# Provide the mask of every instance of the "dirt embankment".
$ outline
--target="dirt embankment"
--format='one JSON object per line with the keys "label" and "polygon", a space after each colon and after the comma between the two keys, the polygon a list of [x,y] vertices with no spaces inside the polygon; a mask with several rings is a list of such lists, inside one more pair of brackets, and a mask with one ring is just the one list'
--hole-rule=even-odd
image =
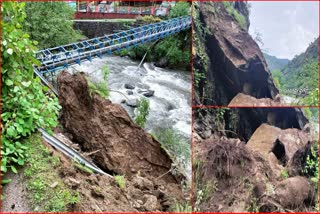
{"label": "dirt embankment", "polygon": [[133,122],[127,113],[120,105],[114,104],[96,94],[90,94],[86,79],[84,74],[79,73],[72,75],[66,72],[61,72],[58,77],[59,100],[62,107],[61,122],[67,135],[73,143],[78,144],[81,152],[88,153],[92,153],[90,157],[94,163],[107,173],[114,175],[123,175],[125,178],[126,188],[119,188],[114,180],[105,176],[95,175],[84,175],[71,169],[66,168],[61,174],[67,184],[81,193],[82,202],[74,207],[72,211],[167,211],[177,202],[183,202],[185,198],[182,192],[181,184],[183,183],[184,176],[178,173],[172,173],[172,161],[167,153],[162,148],[160,143]]}
{"label": "dirt embankment", "polygon": [[260,124],[251,135],[249,139],[241,139],[228,137],[223,133],[215,131],[205,140],[196,134],[194,139],[195,145],[194,173],[195,187],[195,204],[197,210],[204,211],[234,212],[253,211],[267,212],[274,211],[314,211],[318,194],[316,185],[309,179],[315,175],[312,170],[306,171],[307,161],[318,161],[317,157],[313,156],[312,152],[317,153],[317,149],[312,146],[314,137],[310,132],[310,128],[307,124],[304,129],[284,127],[280,128],[274,125],[263,123]]}

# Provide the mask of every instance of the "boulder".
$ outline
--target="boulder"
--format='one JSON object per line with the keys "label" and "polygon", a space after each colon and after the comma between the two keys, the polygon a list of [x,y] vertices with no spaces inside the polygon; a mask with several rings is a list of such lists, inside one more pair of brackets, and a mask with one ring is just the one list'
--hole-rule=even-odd
{"label": "boulder", "polygon": [[283,181],[282,181],[276,186],[275,191],[275,198],[283,208],[292,209],[299,208],[297,207],[302,207],[308,204],[308,205],[313,201],[316,194],[312,185],[307,178],[299,176],[295,176],[297,177],[291,177]]}
{"label": "boulder", "polygon": [[269,98],[262,98],[258,99],[252,96],[241,93],[238,93],[230,102],[228,105],[229,106],[245,106],[252,107],[271,106],[281,106],[281,104],[280,102],[276,102]]}
{"label": "boulder", "polygon": [[135,98],[136,99],[132,99],[126,100],[126,105],[131,107],[135,107],[134,108],[139,106],[139,100]]}
{"label": "boulder", "polygon": [[163,68],[168,66],[168,62],[167,58],[163,57],[159,60],[160,61],[155,62],[155,66]]}
{"label": "boulder", "polygon": [[127,89],[131,89],[131,90],[135,88],[135,86],[131,84],[127,83],[123,86]]}
{"label": "boulder", "polygon": [[252,150],[260,152],[266,159],[269,159],[269,154],[272,150],[277,139],[281,132],[281,129],[267,124],[262,124],[253,134],[250,139],[247,143],[247,147],[248,147]]}
{"label": "boulder", "polygon": [[149,180],[146,178],[139,176],[135,176],[137,177],[134,177],[132,181],[134,186],[134,187],[138,188],[142,190],[153,190],[154,188],[153,182]]}
{"label": "boulder", "polygon": [[160,205],[158,201],[156,196],[152,195],[145,195],[144,198],[145,202],[144,205],[143,205],[146,211],[153,211],[157,210],[160,206]]}
{"label": "boulder", "polygon": [[247,142],[247,146],[251,149],[259,152],[267,159],[269,159],[269,153],[273,152],[279,161],[280,160],[285,165],[294,155],[297,151],[309,143],[309,139],[306,134],[306,133],[298,129],[286,129],[282,130],[279,128],[266,124],[262,124],[254,133],[251,137],[249,141]]}
{"label": "boulder", "polygon": [[125,92],[129,95],[133,95],[133,91],[129,90],[128,90]]}
{"label": "boulder", "polygon": [[304,147],[304,146],[308,144],[309,140],[308,136],[302,131],[298,129],[287,129],[282,131],[278,138],[279,143],[284,147],[285,156],[286,160],[290,160],[298,150]]}
{"label": "boulder", "polygon": [[[263,54],[258,45],[249,33],[247,29],[249,25],[248,19],[241,25],[221,2],[209,1],[197,4],[195,9],[201,18],[198,25],[194,27],[195,33],[200,40],[200,43],[205,44],[204,48],[196,47],[194,65],[195,69],[203,70],[207,80],[200,82],[198,87],[195,87],[195,94],[198,94],[200,103],[197,105],[227,105],[239,93],[244,93],[258,99],[263,98],[269,98],[273,100],[279,92],[274,83]],[[202,36],[203,30],[201,26],[206,26],[207,30],[206,35]],[[246,6],[238,7],[240,13],[244,12],[241,8]],[[204,63],[202,58],[206,58],[209,63]],[[270,101],[265,100],[266,104]]]}
{"label": "boulder", "polygon": [[142,92],[142,96],[143,95],[146,97],[152,97],[153,96],[155,91],[153,90],[149,90],[145,92]]}

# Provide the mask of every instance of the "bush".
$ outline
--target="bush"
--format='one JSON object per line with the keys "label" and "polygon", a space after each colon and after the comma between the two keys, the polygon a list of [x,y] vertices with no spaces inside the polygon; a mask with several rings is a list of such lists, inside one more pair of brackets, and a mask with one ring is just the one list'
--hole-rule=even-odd
{"label": "bush", "polygon": [[102,79],[104,80],[100,80],[96,82],[92,81],[88,78],[87,77],[88,86],[90,90],[90,95],[92,95],[92,93],[96,93],[100,95],[100,96],[104,98],[108,98],[110,93],[108,87],[107,88],[108,77],[110,73],[110,72],[109,68],[105,65],[102,69]]}
{"label": "bush", "polygon": [[124,189],[126,187],[125,180],[124,176],[117,175],[115,176],[114,177],[114,178],[118,186],[122,189]]}
{"label": "bush", "polygon": [[177,2],[175,6],[171,8],[171,9],[169,13],[169,18],[174,18],[182,16],[190,15],[190,3],[186,2]]}
{"label": "bush", "polygon": [[[189,30],[187,30],[171,36],[161,40],[153,46],[151,47],[152,43],[139,45],[138,47],[134,47],[130,48],[129,52],[129,56],[134,59],[141,60],[147,51],[149,51],[146,57],[146,61],[158,61],[165,58],[169,67],[173,68],[177,68],[179,67],[188,69],[190,65],[190,61],[191,55],[190,51],[191,49],[191,35]],[[178,2],[170,11],[169,18],[173,18],[183,16],[190,15],[190,4],[186,2]],[[160,21],[158,18],[150,17],[146,16],[138,19],[144,19],[151,22]]]}
{"label": "bush", "polygon": [[159,17],[155,17],[151,15],[147,16],[144,16],[140,19],[143,21],[147,23],[152,23],[161,22],[162,21]]}
{"label": "bush", "polygon": [[310,174],[312,175],[310,179],[315,184],[316,188],[318,188],[319,172],[319,164],[318,149],[318,141],[311,146],[311,154],[307,156],[306,165],[304,171],[305,173]]}
{"label": "bush", "polygon": [[36,50],[36,42],[32,42],[27,34],[22,30],[25,17],[26,17],[25,8],[25,3],[6,2],[2,4],[2,58],[2,80],[3,84],[2,89],[2,145],[1,150],[2,158],[1,171],[5,173],[9,168],[16,173],[16,164],[20,165],[24,165],[26,159],[25,150],[28,148],[22,143],[22,139],[26,137],[36,130],[36,128],[41,127],[49,130],[57,125],[57,115],[60,108],[57,98],[46,94],[48,88],[42,85],[39,78],[34,78],[33,64],[39,65],[39,62],[33,57]]}
{"label": "bush", "polygon": [[245,29],[246,27],[246,20],[244,16],[238,13],[238,11],[233,7],[231,2],[223,2],[224,6],[228,13],[230,15],[237,21],[241,28]]}
{"label": "bush", "polygon": [[189,164],[191,151],[190,144],[183,140],[173,129],[167,128],[158,128],[152,132],[152,135],[161,143],[162,147],[166,150],[171,154],[174,154],[175,158],[179,161],[177,162],[183,163],[185,167]]}
{"label": "bush", "polygon": [[26,2],[26,11],[27,15],[24,30],[30,34],[31,39],[39,42],[39,49],[43,49],[56,46],[63,45],[75,42],[83,37],[80,32],[73,29],[73,19],[74,11],[67,3],[63,2]]}
{"label": "bush", "polygon": [[141,98],[139,102],[139,106],[137,110],[137,114],[135,118],[135,122],[141,127],[144,128],[147,120],[147,118],[149,114],[149,102],[145,97]]}

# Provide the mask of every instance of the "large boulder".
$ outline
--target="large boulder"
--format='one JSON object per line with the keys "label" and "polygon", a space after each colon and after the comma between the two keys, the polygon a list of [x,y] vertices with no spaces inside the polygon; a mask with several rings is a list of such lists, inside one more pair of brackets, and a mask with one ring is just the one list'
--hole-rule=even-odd
{"label": "large boulder", "polygon": [[92,155],[93,161],[106,172],[130,176],[139,172],[144,177],[149,176],[158,177],[162,175],[161,179],[167,182],[179,183],[180,179],[168,172],[172,166],[172,161],[168,155],[162,148],[159,142],[132,121],[127,112],[120,105],[112,103],[96,94],[90,96],[87,82],[84,74],[79,73],[72,75],[66,72],[61,72],[58,77],[58,82],[59,100],[62,107],[62,124],[67,132],[71,134],[74,141],[78,143],[84,152],[99,151]]}
{"label": "large boulder", "polygon": [[279,128],[266,124],[262,124],[254,133],[251,137],[247,144],[250,149],[260,152],[265,158],[270,160],[270,152],[274,153],[278,160],[285,164],[292,159],[295,153],[299,150],[306,146],[310,141],[309,137],[307,136],[305,132],[298,129],[290,128],[292,129],[285,129],[283,130]]}
{"label": "large boulder", "polygon": [[292,209],[312,204],[313,201],[317,193],[314,192],[314,189],[312,185],[306,177],[297,176],[295,177],[291,177],[287,179],[282,181],[276,186],[275,191],[275,198],[283,208]]}
{"label": "large boulder", "polygon": [[[205,81],[200,81],[195,89],[198,99],[195,104],[212,105],[227,105],[239,93],[243,93],[259,99],[262,98],[269,98],[273,100],[279,93],[273,81],[271,73],[268,68],[262,52],[257,44],[248,31],[248,16],[246,4],[227,2],[218,2],[204,1],[196,4],[194,13],[198,14],[199,18],[194,25],[195,36],[200,44],[204,44],[203,47],[195,45],[194,48],[195,55],[194,66],[196,70],[203,71],[206,76]],[[237,10],[238,16],[242,16],[244,23],[242,23],[234,17]]]}
{"label": "large boulder", "polygon": [[256,107],[265,106],[263,107],[272,106],[279,106],[283,105],[279,102],[276,102],[273,100],[269,98],[262,98],[258,99],[252,96],[241,93],[239,93],[232,99],[228,105],[229,106],[235,106],[233,107],[239,106]]}
{"label": "large boulder", "polygon": [[281,129],[267,124],[262,124],[253,134],[250,139],[247,143],[247,147],[248,147],[252,150],[260,152],[266,159],[269,159],[269,154],[272,150],[277,139],[281,132]]}
{"label": "large boulder", "polygon": [[307,145],[309,141],[309,137],[303,131],[296,129],[287,129],[282,131],[278,139],[279,142],[283,147],[285,151],[285,156],[286,160],[290,160],[298,150],[302,149],[305,145]]}

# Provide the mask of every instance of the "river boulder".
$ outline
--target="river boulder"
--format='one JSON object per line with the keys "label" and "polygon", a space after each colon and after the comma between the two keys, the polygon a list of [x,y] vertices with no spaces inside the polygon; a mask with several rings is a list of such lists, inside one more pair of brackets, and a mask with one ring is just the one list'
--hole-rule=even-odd
{"label": "river boulder", "polygon": [[132,90],[136,87],[134,85],[127,83],[126,82],[124,86],[126,89],[130,89]]}

